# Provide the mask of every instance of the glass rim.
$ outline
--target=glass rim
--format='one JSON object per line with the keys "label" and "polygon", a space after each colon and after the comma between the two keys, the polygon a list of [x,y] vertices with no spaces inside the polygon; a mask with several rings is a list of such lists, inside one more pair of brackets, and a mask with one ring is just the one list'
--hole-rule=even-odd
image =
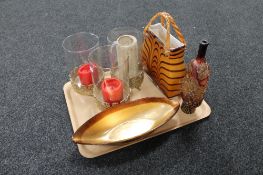
{"label": "glass rim", "polygon": [[[89,32],[76,32],[78,33],[74,33],[68,36],[63,40],[62,45],[63,49],[70,53],[81,53],[89,51],[97,47],[98,45],[99,47],[99,36],[93,33]],[[89,48],[84,50],[74,51],[69,49],[65,47],[65,42],[69,39],[78,34],[89,34],[87,35],[91,36],[96,39],[96,42],[94,46],[93,44],[93,46]]]}
{"label": "glass rim", "polygon": [[[94,50],[92,50],[88,57],[88,62],[92,63],[95,59],[91,59],[91,58],[93,54],[94,53],[98,50],[100,49],[107,48],[113,48],[117,46],[118,45],[114,43],[114,44],[109,45],[108,43],[108,45],[104,45],[96,47]],[[125,58],[124,62],[119,65],[119,63],[117,66],[107,67],[103,67],[100,65],[95,65],[97,66],[103,69],[103,70],[105,69],[109,69],[118,68],[125,64],[127,64],[126,61],[127,63],[129,59],[127,58],[129,57]]]}
{"label": "glass rim", "polygon": [[124,30],[128,30],[133,31],[139,34],[140,32],[137,28],[130,26],[118,26],[120,27],[116,27],[110,30],[107,35],[107,41],[110,42],[114,43],[114,41],[111,41],[109,38],[111,37],[109,35],[113,33],[114,31],[121,30],[119,31]]}

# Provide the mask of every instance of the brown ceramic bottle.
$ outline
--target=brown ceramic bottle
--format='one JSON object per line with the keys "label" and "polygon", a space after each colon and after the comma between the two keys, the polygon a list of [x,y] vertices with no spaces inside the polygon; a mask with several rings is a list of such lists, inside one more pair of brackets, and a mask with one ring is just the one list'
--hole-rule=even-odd
{"label": "brown ceramic bottle", "polygon": [[198,53],[196,57],[196,58],[191,60],[187,67],[188,69],[186,75],[182,81],[181,94],[183,101],[181,107],[182,111],[187,114],[195,113],[194,112],[196,107],[200,106],[204,98],[204,95],[208,85],[208,81],[210,73],[210,69],[208,64],[207,64],[205,56],[208,44],[209,43],[205,40],[204,40],[200,42]]}

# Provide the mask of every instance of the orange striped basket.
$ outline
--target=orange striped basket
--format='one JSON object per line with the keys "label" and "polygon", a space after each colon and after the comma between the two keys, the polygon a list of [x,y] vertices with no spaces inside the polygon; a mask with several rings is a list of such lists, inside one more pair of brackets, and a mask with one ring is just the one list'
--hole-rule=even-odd
{"label": "orange striped basket", "polygon": [[[148,24],[144,30],[144,40],[142,50],[142,60],[145,66],[147,72],[168,98],[170,98],[181,94],[181,80],[185,77],[186,71],[184,61],[184,56],[186,44],[184,38],[174,20],[171,15],[165,12],[160,12],[153,16]],[[170,34],[170,24],[179,38],[177,39]],[[159,23],[152,25],[153,21],[159,17],[161,18],[161,23]]]}

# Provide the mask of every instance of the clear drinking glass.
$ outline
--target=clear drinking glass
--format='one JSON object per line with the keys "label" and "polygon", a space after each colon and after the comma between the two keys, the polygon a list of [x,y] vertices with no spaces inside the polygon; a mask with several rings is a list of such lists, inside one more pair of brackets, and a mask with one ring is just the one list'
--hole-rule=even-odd
{"label": "clear drinking glass", "polygon": [[119,27],[113,29],[109,32],[107,36],[107,40],[109,44],[116,44],[117,46],[117,54],[119,54],[127,56],[129,60],[129,83],[131,88],[135,88],[140,89],[144,76],[143,67],[141,61],[141,54],[140,54],[142,43],[142,32],[141,32],[136,29],[132,27]]}
{"label": "clear drinking glass", "polygon": [[99,37],[96,35],[92,33],[83,32],[79,32],[69,36],[65,38],[62,44],[65,54],[65,59],[67,68],[69,72],[69,75],[72,86],[76,92],[77,92],[83,95],[92,95],[93,91],[92,74],[90,70],[90,66],[88,62],[88,57],[91,51],[95,49],[95,48],[99,46]]}
{"label": "clear drinking glass", "polygon": [[89,57],[89,63],[91,66],[94,87],[93,90],[93,94],[100,104],[104,107],[109,107],[114,105],[119,104],[128,100],[130,96],[130,92],[128,72],[128,58],[124,56],[117,55],[116,45],[107,45],[105,46],[98,47],[93,51],[92,51]]}
{"label": "clear drinking glass", "polygon": [[108,44],[112,44],[117,41],[118,38],[123,35],[131,35],[136,37],[139,42],[141,42],[142,38],[142,32],[141,32],[135,28],[131,27],[117,27],[111,30],[110,31],[107,36],[107,38]]}

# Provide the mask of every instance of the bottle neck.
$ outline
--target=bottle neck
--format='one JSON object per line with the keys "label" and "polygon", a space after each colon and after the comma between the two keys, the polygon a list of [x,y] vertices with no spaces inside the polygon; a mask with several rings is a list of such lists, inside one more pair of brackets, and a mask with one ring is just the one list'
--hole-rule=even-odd
{"label": "bottle neck", "polygon": [[209,44],[206,40],[204,40],[200,42],[199,47],[198,54],[197,55],[197,59],[205,59],[205,55],[206,55],[207,48]]}

